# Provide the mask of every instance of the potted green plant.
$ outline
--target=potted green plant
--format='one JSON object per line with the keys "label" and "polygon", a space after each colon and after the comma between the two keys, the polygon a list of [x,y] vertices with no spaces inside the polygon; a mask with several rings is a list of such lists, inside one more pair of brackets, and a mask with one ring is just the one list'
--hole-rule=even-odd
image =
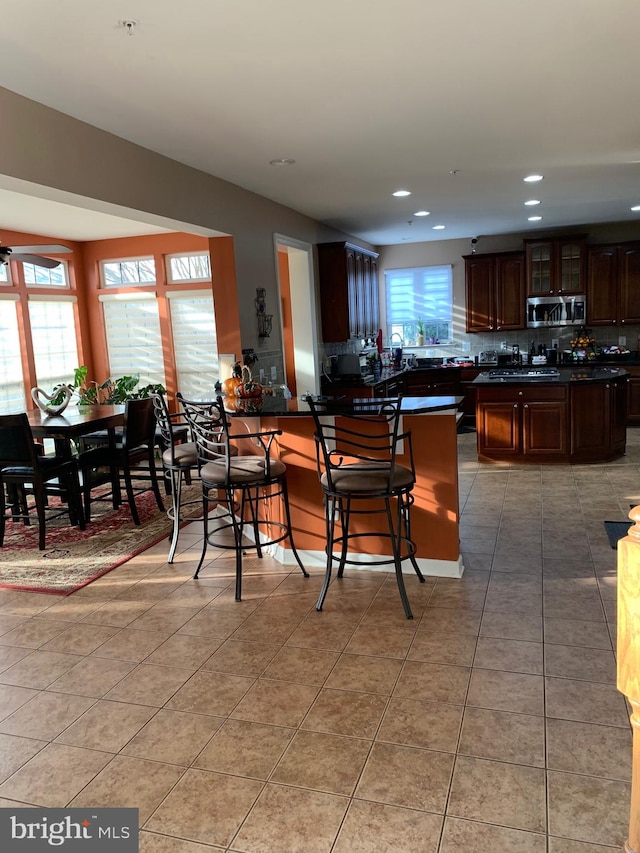
{"label": "potted green plant", "polygon": [[126,375],[118,378],[109,378],[100,384],[95,381],[87,382],[88,367],[82,366],[74,369],[74,382],[54,387],[50,405],[54,405],[63,401],[67,395],[69,388],[78,399],[78,405],[124,404],[127,400],[149,397],[152,392],[166,393],[166,389],[161,383],[154,383],[138,388],[139,374]]}
{"label": "potted green plant", "polygon": [[418,346],[424,346],[424,322],[422,318],[418,318],[416,324],[416,329],[417,333],[416,344]]}

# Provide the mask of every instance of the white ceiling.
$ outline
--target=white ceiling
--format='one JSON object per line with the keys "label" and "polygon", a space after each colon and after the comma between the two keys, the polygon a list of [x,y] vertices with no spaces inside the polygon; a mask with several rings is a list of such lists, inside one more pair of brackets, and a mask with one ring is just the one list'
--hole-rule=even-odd
{"label": "white ceiling", "polygon": [[[0,56],[0,85],[159,152],[244,187],[377,245],[639,219],[629,208],[640,203],[640,117],[637,70],[640,5],[637,0],[489,0],[327,0],[314,4],[292,0],[121,0],[118,4],[68,0],[24,0],[14,4],[3,28]],[[539,223],[527,223],[529,197],[541,199]],[[535,171],[546,176],[540,184],[529,186],[521,178]],[[292,167],[269,166],[274,158],[296,159]],[[138,21],[131,36],[118,22],[124,18]],[[399,186],[413,191],[407,200],[390,196]],[[421,208],[432,212],[427,218],[413,216]]]}

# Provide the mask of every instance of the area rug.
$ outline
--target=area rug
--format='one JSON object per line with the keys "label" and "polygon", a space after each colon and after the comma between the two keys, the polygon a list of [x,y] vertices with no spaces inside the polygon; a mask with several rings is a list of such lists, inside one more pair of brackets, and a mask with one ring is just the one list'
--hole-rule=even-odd
{"label": "area rug", "polygon": [[[37,518],[34,513],[33,522],[28,526],[7,521],[4,544],[0,549],[0,587],[22,590],[67,595],[90,583],[168,536],[172,529],[172,520],[158,510],[153,494],[149,491],[139,495],[136,499],[141,525],[134,526],[127,503],[114,511],[110,503],[98,501],[92,503],[92,518],[84,531],[69,525],[68,515],[47,521],[46,549],[39,552]],[[183,509],[182,516],[186,520],[201,517],[201,488],[199,484],[183,487],[182,496]],[[170,496],[163,495],[165,506],[170,507]],[[193,504],[185,505],[189,500],[195,500]]]}
{"label": "area rug", "polygon": [[617,550],[617,544],[620,539],[625,537],[629,529],[633,524],[633,522],[627,521],[605,521],[604,524],[605,528],[611,547]]}

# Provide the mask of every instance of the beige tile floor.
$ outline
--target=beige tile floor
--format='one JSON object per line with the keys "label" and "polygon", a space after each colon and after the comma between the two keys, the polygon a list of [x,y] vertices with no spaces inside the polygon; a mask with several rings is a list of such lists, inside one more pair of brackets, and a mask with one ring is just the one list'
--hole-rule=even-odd
{"label": "beige tile floor", "polygon": [[243,603],[234,602],[229,553],[211,551],[198,583],[190,578],[200,550],[198,525],[185,529],[177,562],[168,567],[164,542],[68,598],[0,590],[0,805],[137,806],[140,811],[142,853],[204,853],[209,849],[241,853],[594,853],[622,849],[628,819],[631,742],[625,702],[615,687],[615,555],[604,534],[603,519],[625,519],[630,503],[640,499],[640,431],[629,430],[628,455],[608,465],[523,467],[478,464],[473,433],[459,436],[462,546],[466,568],[463,579],[407,579],[415,620],[405,620],[394,581],[381,573],[353,572],[331,587],[322,615],[312,608],[322,580],[318,570],[307,580],[268,559],[247,558]]}

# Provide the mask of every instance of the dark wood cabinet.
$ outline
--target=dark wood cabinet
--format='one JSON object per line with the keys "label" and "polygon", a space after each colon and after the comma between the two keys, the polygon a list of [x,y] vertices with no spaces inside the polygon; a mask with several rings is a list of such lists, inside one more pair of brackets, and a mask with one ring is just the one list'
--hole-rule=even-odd
{"label": "dark wood cabinet", "polygon": [[624,454],[626,439],[628,376],[612,376],[611,381],[588,381],[551,385],[525,384],[497,387],[489,385],[476,385],[476,425],[479,457],[492,460],[515,460],[525,462],[569,462],[577,464],[608,460]]}
{"label": "dark wood cabinet", "polygon": [[466,304],[466,332],[479,332],[517,330],[525,328],[525,255],[521,251],[507,253],[464,256],[465,264]]}
{"label": "dark wood cabinet", "polygon": [[625,368],[629,374],[629,380],[627,386],[627,425],[640,426],[640,367],[636,366],[630,366]]}
{"label": "dark wood cabinet", "polygon": [[478,440],[478,452],[481,457],[506,459],[520,457],[530,461],[535,457],[541,461],[567,456],[567,411],[566,386],[560,385],[553,387],[536,385],[531,387],[523,386],[501,387],[477,386],[476,407],[476,425]]}
{"label": "dark wood cabinet", "polygon": [[454,396],[460,394],[459,371],[455,368],[436,368],[431,370],[419,370],[408,372],[405,376],[404,386],[407,396]]}
{"label": "dark wood cabinet", "polygon": [[402,394],[406,396],[461,396],[460,369],[455,367],[449,368],[436,368],[416,369],[404,371],[375,385],[375,397],[392,397]]}
{"label": "dark wood cabinet", "polygon": [[561,238],[526,240],[526,288],[528,296],[535,296],[580,293],[584,292],[586,287],[586,238],[583,234]]}
{"label": "dark wood cabinet", "polygon": [[589,325],[620,325],[640,323],[640,242],[606,245],[589,246],[587,258],[587,317]]}
{"label": "dark wood cabinet", "polygon": [[620,377],[606,383],[591,383],[577,384],[571,387],[571,450],[572,462],[591,461],[596,457],[606,458],[624,453],[626,440],[628,377]]}
{"label": "dark wood cabinet", "polygon": [[340,342],[355,338],[377,337],[379,325],[379,307],[377,262],[378,254],[346,242],[318,244],[319,281],[323,340],[327,342]]}

